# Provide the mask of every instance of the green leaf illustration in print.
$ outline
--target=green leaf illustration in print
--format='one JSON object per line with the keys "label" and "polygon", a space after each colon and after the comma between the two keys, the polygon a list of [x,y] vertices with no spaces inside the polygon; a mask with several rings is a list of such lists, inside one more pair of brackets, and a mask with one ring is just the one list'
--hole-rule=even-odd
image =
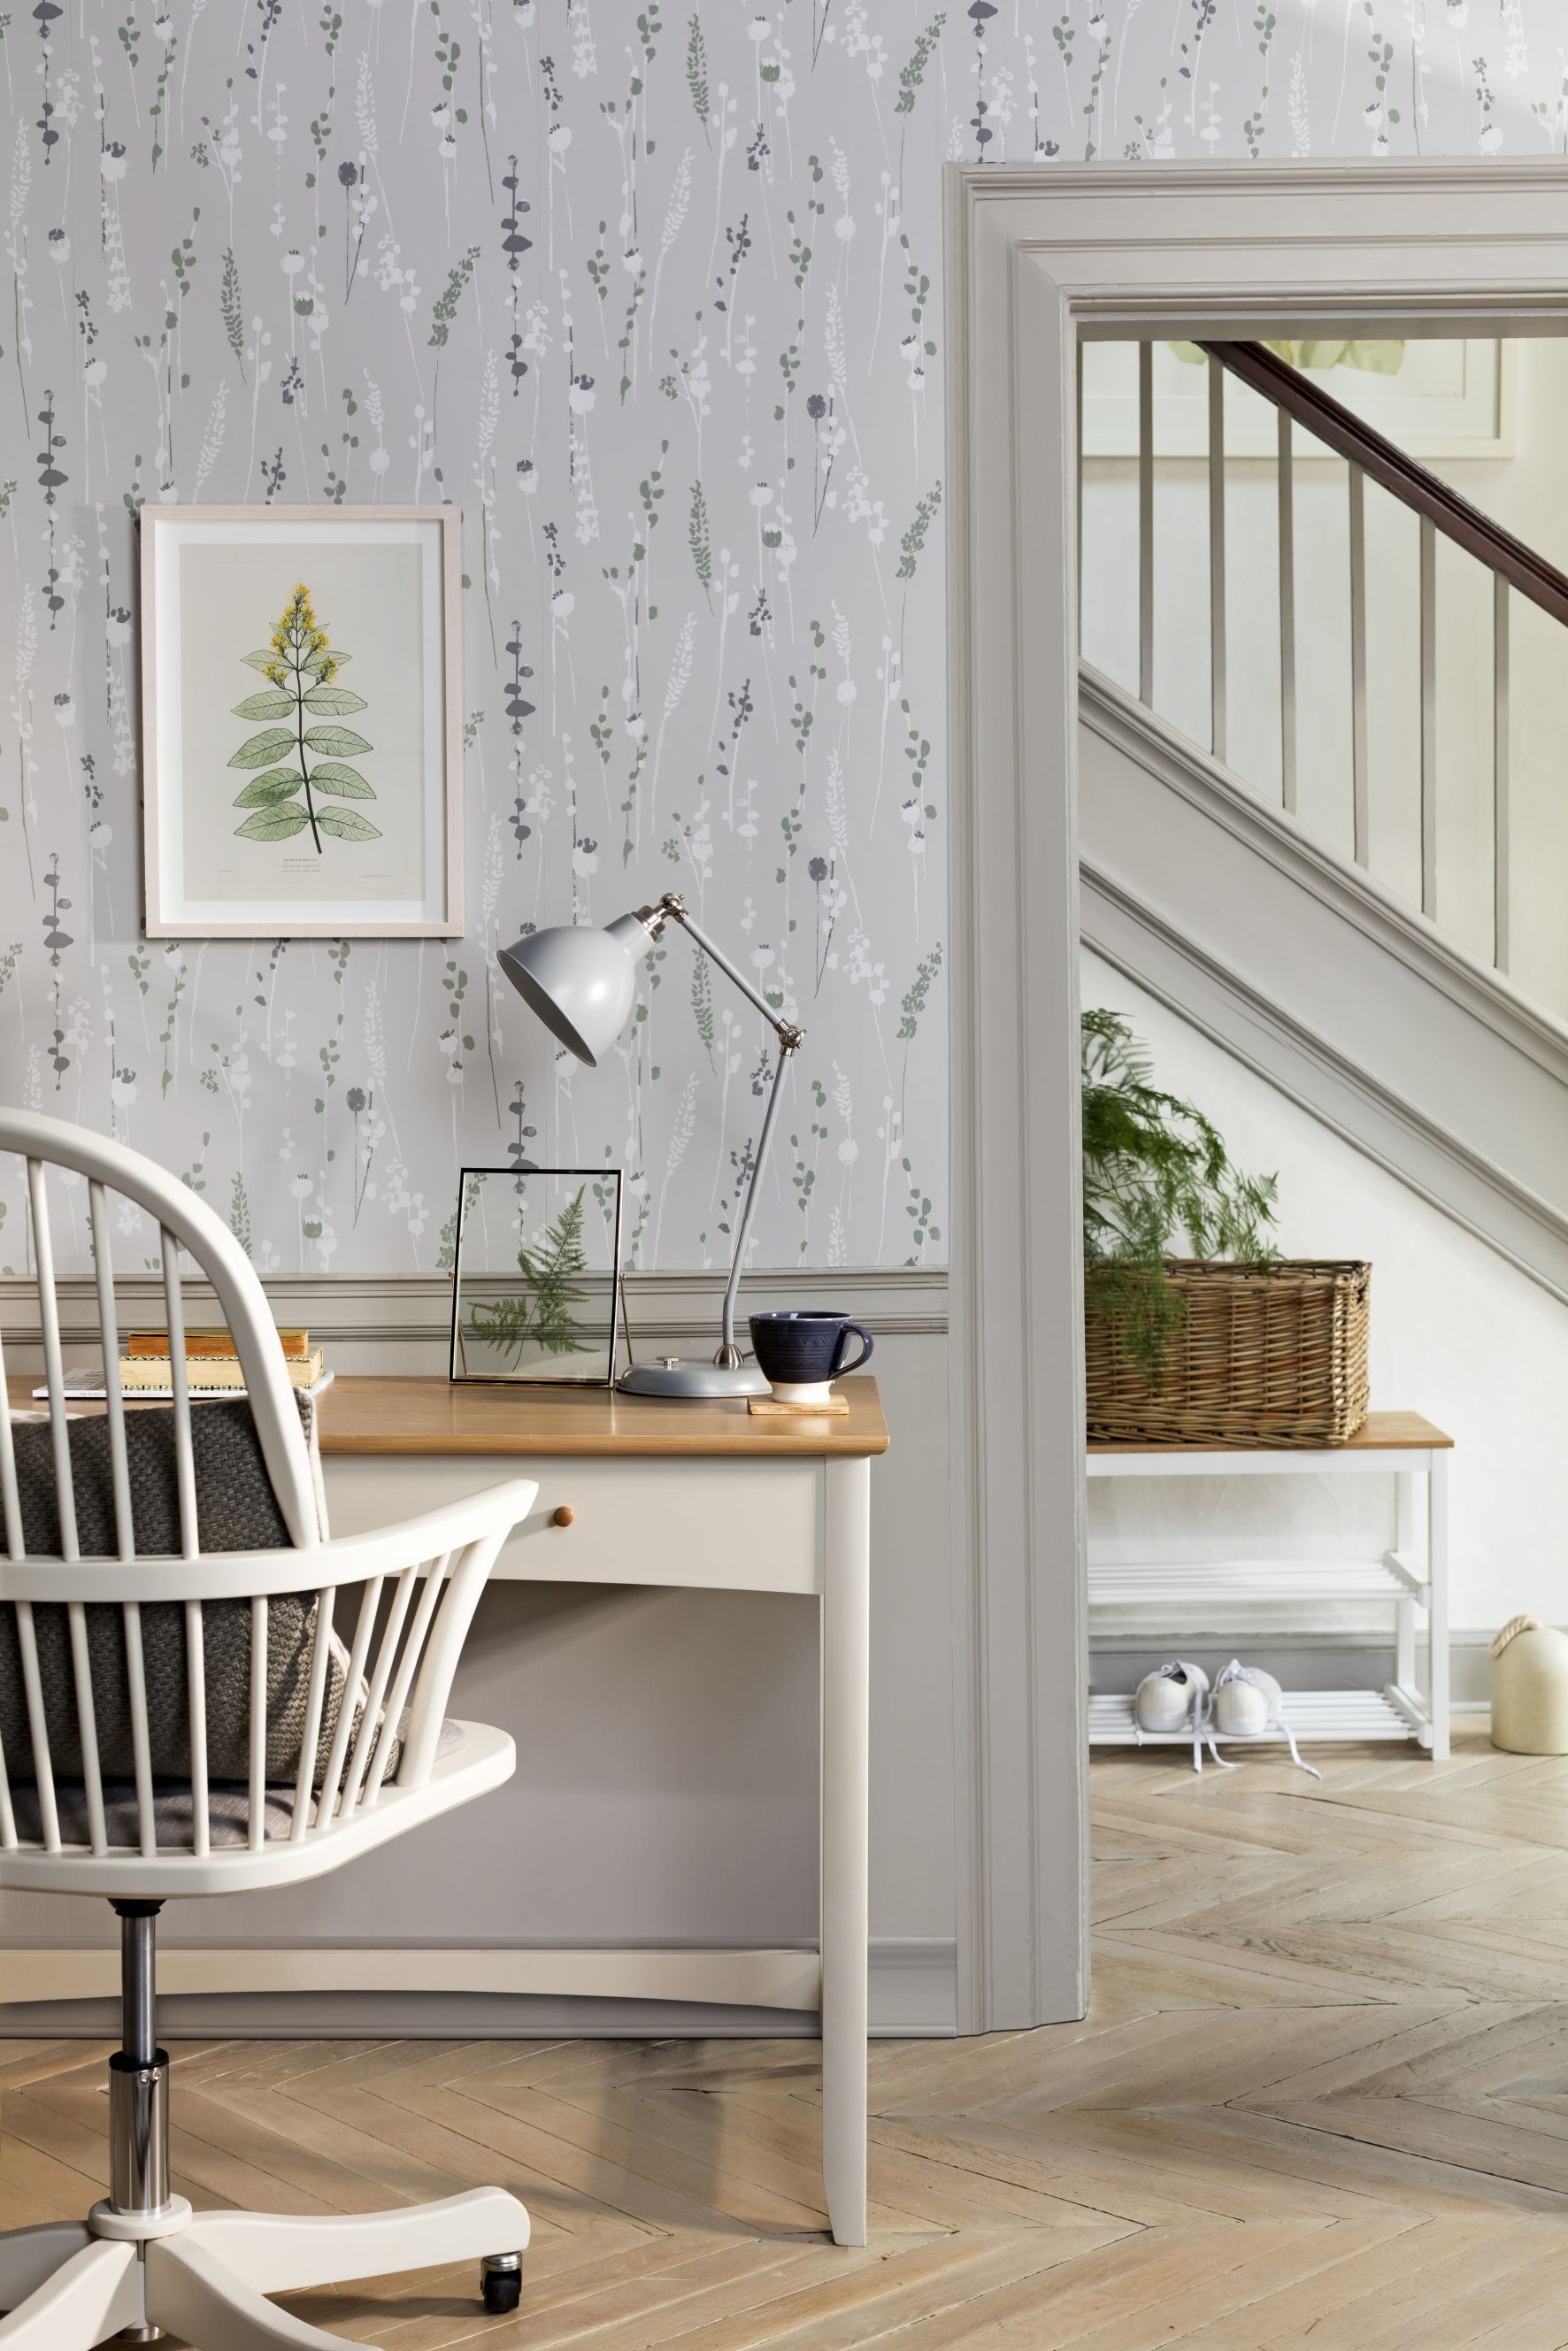
{"label": "green leaf illustration in print", "polygon": [[365,708],[363,698],[335,683],[338,672],[351,656],[330,646],[326,632],[316,619],[308,585],[298,584],[275,629],[268,648],[241,657],[267,680],[269,691],[257,691],[233,706],[235,715],[248,721],[276,721],[248,737],[228,761],[231,768],[260,770],[235,797],[234,806],[252,811],[235,830],[240,837],[267,842],[287,841],[308,828],[317,852],[325,854],[322,836],[356,843],[379,839],[381,831],[357,811],[322,804],[320,799],[373,800],[375,790],[356,768],[343,763],[373,748],[364,737],[344,726],[310,723],[322,718],[340,718]]}

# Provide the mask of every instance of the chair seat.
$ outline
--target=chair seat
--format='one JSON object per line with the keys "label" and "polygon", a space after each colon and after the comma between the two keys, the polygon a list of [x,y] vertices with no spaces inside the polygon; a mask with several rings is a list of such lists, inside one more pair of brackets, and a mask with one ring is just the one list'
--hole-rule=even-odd
{"label": "chair seat", "polygon": [[[214,1850],[247,1847],[250,1829],[249,1787],[247,1782],[225,1781],[210,1783],[207,1811],[209,1844]],[[152,1805],[158,1844],[177,1849],[191,1846],[195,1814],[193,1792],[187,1782],[155,1781]],[[139,1852],[141,1840],[141,1815],[134,1782],[116,1778],[103,1782],[106,1838],[110,1848]],[[57,1780],[56,1793],[62,1844],[90,1849],[91,1833],[84,1782]],[[264,1835],[268,1839],[288,1838],[295,1813],[296,1789],[294,1783],[268,1783],[264,1795]],[[23,1840],[41,1844],[42,1832],[37,1784],[26,1782],[12,1791],[17,1831]],[[460,1753],[465,1742],[464,1725],[450,1719],[444,1721],[437,1743],[437,1761]],[[313,1829],[319,1818],[319,1801],[312,1795],[308,1822]],[[383,1790],[382,1801],[396,1790]]]}
{"label": "chair seat", "polygon": [[[22,1849],[0,1852],[0,1887],[123,1899],[156,1899],[253,1890],[313,1877],[506,1782],[516,1767],[512,1738],[489,1725],[444,1720],[430,1780],[423,1787],[406,1790],[387,1783],[373,1805],[320,1833],[293,1842],[295,1789],[269,1784],[266,1791],[266,1842],[259,1851],[249,1850],[249,1791],[242,1783],[214,1783],[208,1794],[210,1855],[199,1857],[190,1850],[193,1804],[189,1784],[163,1783],[154,1787],[153,1811],[159,1851],[149,1856],[140,1853],[141,1815],[133,1784],[118,1780],[103,1785],[108,1854],[93,1855],[82,1783],[57,1782],[61,1852],[48,1855],[42,1847],[37,1787],[25,1782],[11,1791]],[[311,1800],[309,1826],[315,1827],[318,1805]]]}

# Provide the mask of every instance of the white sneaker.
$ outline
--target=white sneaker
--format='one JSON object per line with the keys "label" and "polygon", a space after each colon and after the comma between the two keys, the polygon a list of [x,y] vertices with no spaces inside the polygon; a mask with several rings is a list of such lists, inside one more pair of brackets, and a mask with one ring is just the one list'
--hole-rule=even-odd
{"label": "white sneaker", "polygon": [[1207,1676],[1199,1666],[1174,1659],[1142,1679],[1134,1702],[1134,1734],[1140,1745],[1143,1734],[1191,1734],[1194,1744],[1194,1769],[1202,1771],[1202,1744],[1209,1687]]}
{"label": "white sneaker", "polygon": [[1293,1735],[1282,1711],[1282,1691],[1277,1679],[1263,1669],[1245,1667],[1234,1657],[1217,1677],[1208,1711],[1210,1748],[1215,1738],[1256,1739],[1275,1729],[1288,1742],[1293,1763],[1314,1778],[1321,1779],[1321,1772],[1301,1759]]}

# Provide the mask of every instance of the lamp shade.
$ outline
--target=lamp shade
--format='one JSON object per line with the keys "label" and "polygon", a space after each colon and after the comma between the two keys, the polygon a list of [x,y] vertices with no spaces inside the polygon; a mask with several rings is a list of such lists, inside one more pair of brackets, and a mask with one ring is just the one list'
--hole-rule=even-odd
{"label": "lamp shade", "polygon": [[539,929],[498,954],[499,966],[530,1008],[561,1044],[591,1069],[612,1045],[628,1021],[635,1001],[635,961],[649,951],[653,941],[645,925],[630,913],[604,928],[571,925]]}

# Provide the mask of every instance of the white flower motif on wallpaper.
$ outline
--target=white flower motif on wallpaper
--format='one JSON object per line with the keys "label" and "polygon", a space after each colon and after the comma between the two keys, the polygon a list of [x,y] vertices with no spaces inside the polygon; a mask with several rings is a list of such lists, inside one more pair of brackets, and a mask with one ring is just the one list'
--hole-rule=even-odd
{"label": "white flower motif on wallpaper", "polygon": [[[0,300],[0,508],[11,555],[0,590],[8,681],[0,733],[0,1096],[112,1130],[207,1195],[264,1271],[413,1271],[446,1261],[458,1163],[623,1165],[636,1262],[719,1264],[754,1165],[768,1035],[697,959],[653,956],[632,1028],[611,1065],[590,1075],[559,1058],[494,974],[494,948],[527,923],[597,920],[677,885],[806,1035],[754,1228],[756,1264],[897,1264],[942,1259],[946,1168],[940,165],[944,160],[1563,150],[1568,131],[1554,10],[1490,0],[1406,12],[1354,0],[1218,12],[1213,0],[1089,0],[1047,8],[779,0],[768,10],[605,0],[329,0],[319,11],[258,0],[80,12],[47,0],[4,23],[8,295]],[[451,948],[400,943],[147,943],[140,932],[134,517],[142,501],[458,503],[464,511],[470,936]],[[26,1264],[26,1222],[17,1186],[0,1186],[0,1268]]]}

